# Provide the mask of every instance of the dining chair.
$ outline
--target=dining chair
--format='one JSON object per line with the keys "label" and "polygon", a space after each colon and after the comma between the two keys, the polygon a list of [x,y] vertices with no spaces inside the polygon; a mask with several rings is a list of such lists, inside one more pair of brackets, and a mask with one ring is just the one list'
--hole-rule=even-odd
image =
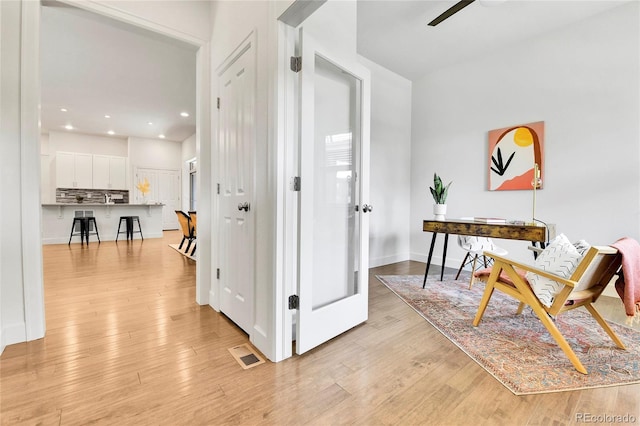
{"label": "dining chair", "polygon": [[[197,212],[195,211],[189,211],[188,214],[190,218],[191,224],[191,232],[194,239],[195,240],[197,236]],[[194,242],[193,247],[191,254],[191,256],[193,256],[196,250],[196,242]]]}
{"label": "dining chair", "polygon": [[472,264],[471,276],[469,285],[469,289],[472,288],[474,281],[474,273],[480,268],[477,264],[478,258],[482,255],[483,264],[485,268],[491,265],[493,261],[484,254],[485,250],[496,254],[500,256],[504,256],[508,254],[507,250],[497,246],[492,239],[487,237],[468,236],[458,235],[458,245],[467,252],[462,262],[455,279],[457,280],[463,268],[467,265]]}
{"label": "dining chair", "polygon": [[192,243],[196,239],[192,232],[191,218],[188,214],[180,210],[175,210],[177,217],[183,233],[183,237],[178,249],[181,250],[183,245],[185,241],[189,241],[184,252],[187,253]]}

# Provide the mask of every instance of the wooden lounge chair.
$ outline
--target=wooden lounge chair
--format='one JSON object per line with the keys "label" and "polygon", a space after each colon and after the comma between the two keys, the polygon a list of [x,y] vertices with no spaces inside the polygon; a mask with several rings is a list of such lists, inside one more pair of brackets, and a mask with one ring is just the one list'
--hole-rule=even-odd
{"label": "wooden lounge chair", "polygon": [[[518,263],[503,257],[487,252],[486,255],[494,258],[494,264],[489,273],[477,273],[477,279],[486,280],[486,287],[473,323],[477,327],[496,288],[520,301],[517,313],[521,314],[525,305],[529,305],[578,371],[587,375],[587,371],[556,326],[552,317],[569,310],[584,306],[620,349],[625,349],[624,344],[607,323],[593,305],[620,267],[621,257],[617,250],[611,247],[595,247],[590,247],[569,278],[564,278],[526,264]],[[522,272],[518,272],[516,268],[522,271],[529,271],[555,281],[562,286],[555,296],[551,306],[545,306],[536,295]]]}

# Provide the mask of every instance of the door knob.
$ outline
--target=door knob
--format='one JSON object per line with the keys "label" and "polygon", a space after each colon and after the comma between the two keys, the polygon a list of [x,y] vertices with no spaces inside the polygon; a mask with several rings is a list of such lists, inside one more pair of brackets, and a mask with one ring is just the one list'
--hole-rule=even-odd
{"label": "door knob", "polygon": [[373,206],[371,205],[364,204],[362,208],[362,210],[364,213],[371,212],[373,210]]}
{"label": "door knob", "polygon": [[248,212],[250,208],[250,204],[247,202],[243,202],[245,203],[239,203],[238,205],[238,209],[239,211],[243,210],[246,212]]}

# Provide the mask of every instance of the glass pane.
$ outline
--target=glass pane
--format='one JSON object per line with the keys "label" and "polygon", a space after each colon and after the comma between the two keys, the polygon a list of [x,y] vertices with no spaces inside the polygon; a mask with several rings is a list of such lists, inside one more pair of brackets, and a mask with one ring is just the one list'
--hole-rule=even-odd
{"label": "glass pane", "polygon": [[196,211],[197,209],[196,195],[197,193],[196,182],[196,173],[195,171],[190,173],[190,210],[192,211]]}
{"label": "glass pane", "polygon": [[323,58],[317,55],[315,61],[314,164],[314,237],[313,310],[358,293],[357,283],[359,239],[359,215],[356,209],[359,199],[359,193],[360,101],[361,81]]}

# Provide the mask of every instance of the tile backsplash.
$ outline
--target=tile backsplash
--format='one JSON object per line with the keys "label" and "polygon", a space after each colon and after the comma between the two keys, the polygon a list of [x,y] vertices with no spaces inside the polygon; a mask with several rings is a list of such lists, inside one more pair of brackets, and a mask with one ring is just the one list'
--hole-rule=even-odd
{"label": "tile backsplash", "polygon": [[76,196],[80,195],[80,196],[84,197],[83,203],[101,204],[105,204],[105,194],[109,195],[114,203],[122,203],[129,204],[129,190],[100,190],[92,189],[70,188],[56,188],[56,203],[77,204]]}

